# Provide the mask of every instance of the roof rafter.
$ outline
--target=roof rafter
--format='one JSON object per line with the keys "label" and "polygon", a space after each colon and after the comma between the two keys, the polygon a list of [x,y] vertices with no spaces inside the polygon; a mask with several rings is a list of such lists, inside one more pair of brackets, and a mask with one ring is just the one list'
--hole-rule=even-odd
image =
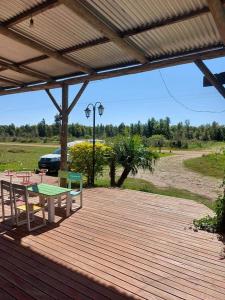
{"label": "roof rafter", "polygon": [[215,76],[204,63],[201,59],[195,61],[195,63],[196,65],[205,76],[208,80],[217,90],[223,97],[224,99],[225,97],[225,88],[219,82]]}
{"label": "roof rafter", "polygon": [[100,32],[111,41],[114,43],[121,49],[141,63],[145,63],[149,61],[147,59],[145,56],[144,52],[135,46],[130,43],[129,43],[121,38],[117,32],[113,30],[106,20],[103,21],[103,20],[102,16],[98,13],[94,12],[88,6],[88,10],[85,5],[84,7],[85,2],[86,1],[82,0],[82,2],[78,0],[59,0],[60,3],[65,5],[77,15],[83,19],[94,28]]}
{"label": "roof rafter", "polygon": [[8,60],[2,57],[0,57],[0,66],[4,68],[0,69],[0,72],[5,70],[8,69],[12,70],[19,73],[34,77],[38,79],[47,80],[51,80],[52,78],[52,77],[46,74],[32,69],[21,65],[19,65],[14,62]]}
{"label": "roof rafter", "polygon": [[211,13],[215,22],[217,28],[220,34],[222,42],[225,44],[225,9],[221,1],[222,0],[207,0],[208,5]]}
{"label": "roof rafter", "polygon": [[0,96],[9,94],[24,93],[22,92],[36,91],[46,89],[57,88],[61,87],[63,83],[70,85],[82,83],[86,81],[92,81],[99,80],[116,77],[144,72],[156,69],[168,67],[178,65],[189,63],[193,63],[195,60],[199,59],[203,60],[207,59],[211,59],[225,56],[225,48],[221,48],[223,49],[219,49],[201,52],[194,53],[189,56],[189,52],[183,53],[183,55],[181,56],[174,55],[169,57],[169,56],[165,59],[147,63],[147,64],[130,67],[93,74],[82,76],[77,77],[69,79],[42,84],[15,89],[5,89],[0,91]]}
{"label": "roof rafter", "polygon": [[4,35],[11,39],[31,48],[40,52],[46,55],[64,63],[68,65],[73,66],[79,70],[85,73],[92,73],[93,71],[90,67],[73,59],[64,56],[58,52],[50,49],[35,41],[21,34],[7,28],[2,25],[0,25],[0,34]]}
{"label": "roof rafter", "polygon": [[7,83],[14,84],[18,86],[22,85],[21,86],[25,84],[26,83],[13,79],[9,78],[5,76],[1,76],[0,74],[0,81]]}

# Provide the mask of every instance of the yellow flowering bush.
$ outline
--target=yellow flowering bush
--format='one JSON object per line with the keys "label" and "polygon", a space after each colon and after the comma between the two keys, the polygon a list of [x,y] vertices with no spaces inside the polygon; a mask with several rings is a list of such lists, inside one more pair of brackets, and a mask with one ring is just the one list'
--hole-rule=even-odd
{"label": "yellow flowering bush", "polygon": [[[71,164],[71,169],[76,172],[82,173],[83,175],[87,177],[87,184],[90,185],[91,183],[92,172],[93,154],[93,148],[92,143],[86,142],[81,142],[83,143],[76,144],[70,148],[69,152]],[[108,158],[111,152],[111,147],[105,145],[100,143],[96,143],[95,148],[95,176],[101,175],[103,170],[104,165],[108,163]]]}

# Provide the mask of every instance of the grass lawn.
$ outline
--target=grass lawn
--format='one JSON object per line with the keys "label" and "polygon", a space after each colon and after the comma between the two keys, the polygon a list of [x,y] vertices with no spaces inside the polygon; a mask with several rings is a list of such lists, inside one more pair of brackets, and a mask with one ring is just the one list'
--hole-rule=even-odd
{"label": "grass lawn", "polygon": [[34,145],[8,145],[0,144],[0,171],[8,170],[8,169],[12,170],[17,171],[24,169],[26,169],[33,170],[39,166],[37,166],[38,160],[40,156],[46,154],[51,153],[58,147],[50,146]]}
{"label": "grass lawn", "polygon": [[220,179],[223,178],[225,169],[225,155],[223,154],[210,154],[208,155],[204,155],[201,157],[190,159],[184,161],[184,166],[191,170],[202,174],[206,176],[212,176]]}
{"label": "grass lawn", "polygon": [[[156,186],[150,182],[147,181],[142,179],[132,178],[127,178],[122,188],[135,190],[153,193],[156,194],[164,195],[169,196],[176,197],[193,200],[197,202],[202,203],[211,208],[213,207],[212,201],[208,198],[204,196],[190,192],[190,191],[183,189],[178,189],[173,187],[161,188]],[[98,178],[95,185],[99,187],[109,187],[109,179],[104,177],[100,178]]]}

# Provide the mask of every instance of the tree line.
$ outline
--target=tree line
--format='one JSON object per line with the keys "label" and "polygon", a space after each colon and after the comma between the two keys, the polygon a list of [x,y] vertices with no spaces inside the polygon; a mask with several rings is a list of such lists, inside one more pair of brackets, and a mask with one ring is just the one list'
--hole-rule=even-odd
{"label": "tree line", "polygon": [[[173,142],[178,146],[186,141],[192,140],[201,141],[225,141],[225,126],[221,125],[214,121],[210,124],[195,126],[191,125],[189,121],[181,122],[175,125],[171,124],[170,120],[167,116],[166,118],[158,120],[151,118],[144,123],[139,122],[128,125],[122,123],[118,125],[103,125],[101,124],[96,126],[96,136],[101,139],[110,138],[119,135],[139,135],[145,138],[153,138],[157,135],[159,140],[160,138],[168,141]],[[48,125],[43,118],[37,125],[29,125],[15,126],[14,124],[6,125],[0,125],[0,139],[3,140],[11,139],[12,141],[21,139],[33,141],[43,139],[52,139],[59,140],[61,121],[57,114],[55,117],[54,124]],[[76,123],[68,124],[68,133],[70,138],[91,138],[92,134],[92,127],[83,125]]]}

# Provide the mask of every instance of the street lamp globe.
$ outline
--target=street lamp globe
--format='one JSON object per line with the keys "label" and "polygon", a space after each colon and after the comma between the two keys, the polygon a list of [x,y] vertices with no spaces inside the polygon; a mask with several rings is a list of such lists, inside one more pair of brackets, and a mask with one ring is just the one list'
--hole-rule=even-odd
{"label": "street lamp globe", "polygon": [[85,114],[87,118],[89,118],[91,113],[91,109],[88,107],[84,110],[85,112]]}
{"label": "street lamp globe", "polygon": [[101,103],[98,107],[98,112],[100,116],[102,116],[104,111],[104,107]]}

